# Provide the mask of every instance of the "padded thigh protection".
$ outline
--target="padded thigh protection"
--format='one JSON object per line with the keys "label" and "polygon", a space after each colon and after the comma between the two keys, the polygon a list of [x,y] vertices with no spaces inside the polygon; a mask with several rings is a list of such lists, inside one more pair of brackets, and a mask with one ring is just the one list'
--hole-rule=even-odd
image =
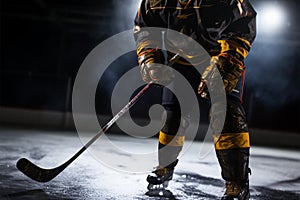
{"label": "padded thigh protection", "polygon": [[248,126],[247,122],[246,115],[245,111],[241,102],[238,98],[228,95],[227,102],[227,108],[226,117],[222,133],[235,133],[248,132]]}

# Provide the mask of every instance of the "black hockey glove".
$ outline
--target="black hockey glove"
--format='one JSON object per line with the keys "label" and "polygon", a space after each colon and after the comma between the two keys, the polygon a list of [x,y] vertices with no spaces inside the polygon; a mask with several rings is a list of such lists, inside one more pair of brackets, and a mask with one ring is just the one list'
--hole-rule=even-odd
{"label": "black hockey glove", "polygon": [[211,59],[211,64],[205,70],[202,75],[202,77],[201,81],[199,85],[198,92],[202,97],[206,97],[207,93],[207,85],[209,81],[212,81],[216,72],[216,69],[218,69],[223,81],[225,90],[227,94],[230,94],[237,84],[239,79],[242,75],[245,69],[244,64],[242,61],[236,58],[230,54],[228,53],[222,53],[217,56],[213,56]]}

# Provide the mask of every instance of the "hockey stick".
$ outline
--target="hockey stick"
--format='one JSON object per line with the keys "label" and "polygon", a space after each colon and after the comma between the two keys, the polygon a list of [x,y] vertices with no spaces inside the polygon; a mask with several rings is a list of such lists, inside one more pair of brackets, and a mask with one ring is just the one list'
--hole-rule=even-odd
{"label": "hockey stick", "polygon": [[[92,144],[103,134],[107,132],[110,127],[122,116],[137,102],[140,98],[150,87],[153,83],[151,80],[142,90],[141,88],[140,92],[135,96],[134,96],[132,100],[112,118],[95,136],[91,139],[74,155],[71,158],[61,165],[57,167],[50,169],[48,169],[42,168],[34,164],[26,158],[22,158],[18,160],[16,165],[19,170],[24,174],[30,178],[36,181],[41,182],[47,182],[51,180],[57,176],[59,174],[68,166],[78,157]],[[177,59],[180,57],[177,53],[175,56],[171,58],[169,62],[169,66],[174,64]]]}
{"label": "hockey stick", "polygon": [[27,159],[26,158],[22,158],[18,160],[17,164],[17,168],[23,173],[30,178],[36,181],[41,182],[47,182],[51,180],[59,174],[70,164],[80,155],[92,144],[103,134],[106,133],[109,128],[122,116],[137,102],[140,98],[150,87],[153,83],[152,80],[121,110],[104,126],[102,130],[101,130],[91,139],[73,156],[67,161],[61,165],[57,167],[50,169],[45,169],[37,166]]}

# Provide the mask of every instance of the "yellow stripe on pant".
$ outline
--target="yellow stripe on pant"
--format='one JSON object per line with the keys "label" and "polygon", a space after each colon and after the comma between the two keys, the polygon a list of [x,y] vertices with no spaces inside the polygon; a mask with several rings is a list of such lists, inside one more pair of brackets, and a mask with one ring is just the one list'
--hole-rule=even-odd
{"label": "yellow stripe on pant", "polygon": [[223,133],[219,135],[215,135],[214,137],[215,149],[218,150],[230,149],[243,148],[250,148],[250,141],[249,132],[245,132],[241,133]]}
{"label": "yellow stripe on pant", "polygon": [[160,130],[159,137],[159,142],[164,145],[173,146],[175,146],[182,147],[184,143],[185,138],[186,137],[181,135],[179,136],[169,135],[161,131]]}

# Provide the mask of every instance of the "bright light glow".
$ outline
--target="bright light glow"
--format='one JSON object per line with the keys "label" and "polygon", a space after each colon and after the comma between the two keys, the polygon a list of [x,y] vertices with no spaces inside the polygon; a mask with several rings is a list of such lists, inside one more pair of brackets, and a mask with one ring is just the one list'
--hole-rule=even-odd
{"label": "bright light glow", "polygon": [[284,29],[284,25],[286,22],[286,17],[283,8],[278,5],[265,5],[259,10],[258,11],[258,18],[257,16],[258,24],[258,30],[259,32],[263,32],[269,34],[271,34],[277,32]]}

